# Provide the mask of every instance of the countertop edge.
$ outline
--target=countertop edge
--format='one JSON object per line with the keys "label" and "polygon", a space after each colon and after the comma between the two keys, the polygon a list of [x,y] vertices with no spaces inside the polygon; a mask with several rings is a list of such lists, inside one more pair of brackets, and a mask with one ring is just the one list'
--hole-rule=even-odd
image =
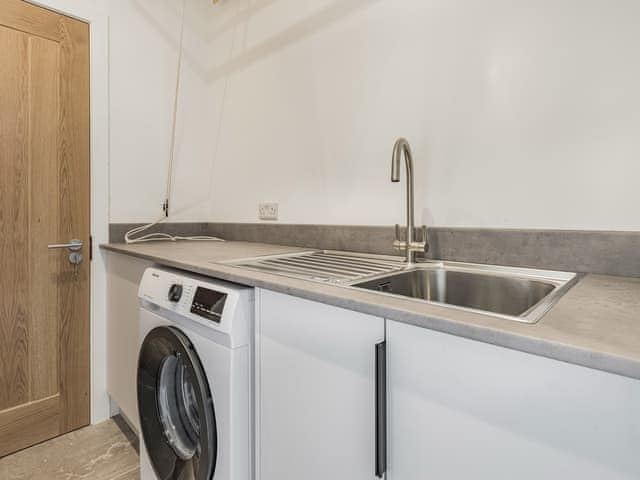
{"label": "countertop edge", "polygon": [[[276,275],[269,275],[275,278],[270,281],[257,279],[252,275],[252,271],[226,264],[211,262],[206,268],[191,264],[172,260],[165,257],[128,250],[113,244],[101,244],[100,249],[150,261],[165,266],[248,286],[265,289],[297,297],[396,321],[489,344],[610,373],[640,380],[640,361],[595,350],[578,347],[570,344],[522,335],[483,326],[469,324],[440,316],[407,312],[391,307],[370,304],[362,301],[314,291],[309,288],[288,286],[278,282]],[[233,270],[233,272],[220,270],[217,266]]]}

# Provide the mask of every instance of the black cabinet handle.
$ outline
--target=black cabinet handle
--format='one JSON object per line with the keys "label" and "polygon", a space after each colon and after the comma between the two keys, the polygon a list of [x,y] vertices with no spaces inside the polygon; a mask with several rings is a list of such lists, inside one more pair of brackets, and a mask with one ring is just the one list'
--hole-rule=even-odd
{"label": "black cabinet handle", "polygon": [[375,400],[375,449],[376,453],[375,468],[375,473],[378,478],[383,478],[387,468],[387,397],[386,358],[386,342],[382,342],[375,345],[376,379],[375,387],[376,391]]}

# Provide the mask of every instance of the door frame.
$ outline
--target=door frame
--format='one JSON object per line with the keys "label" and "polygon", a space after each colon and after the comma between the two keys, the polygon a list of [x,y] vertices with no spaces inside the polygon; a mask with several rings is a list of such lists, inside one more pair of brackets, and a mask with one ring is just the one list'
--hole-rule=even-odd
{"label": "door frame", "polygon": [[27,2],[85,22],[90,25],[90,162],[91,176],[90,194],[91,208],[91,233],[93,241],[93,258],[91,263],[90,322],[91,394],[91,423],[95,424],[108,419],[112,412],[106,388],[106,270],[104,254],[99,249],[99,244],[108,242],[109,206],[109,144],[110,140],[109,117],[109,19],[102,1],[98,0],[24,0]]}

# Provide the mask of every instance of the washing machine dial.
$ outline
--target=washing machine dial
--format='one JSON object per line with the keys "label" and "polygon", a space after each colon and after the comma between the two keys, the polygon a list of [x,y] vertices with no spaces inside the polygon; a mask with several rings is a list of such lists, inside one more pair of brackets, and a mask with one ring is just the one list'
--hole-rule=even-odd
{"label": "washing machine dial", "polygon": [[183,290],[183,286],[180,284],[172,284],[170,287],[168,294],[168,300],[171,302],[179,302],[182,296]]}

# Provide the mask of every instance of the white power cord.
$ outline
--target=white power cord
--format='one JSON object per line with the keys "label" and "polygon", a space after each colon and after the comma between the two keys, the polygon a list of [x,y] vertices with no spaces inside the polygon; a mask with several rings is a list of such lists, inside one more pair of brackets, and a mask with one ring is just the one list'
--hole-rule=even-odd
{"label": "white power cord", "polygon": [[177,241],[181,240],[194,241],[225,241],[222,239],[211,236],[174,236],[169,234],[157,232],[148,234],[135,238],[139,234],[165,221],[169,218],[169,208],[172,190],[173,167],[175,151],[177,115],[182,66],[186,4],[187,0],[183,0],[177,72],[174,96],[170,152],[167,176],[167,181],[165,201],[162,206],[165,216],[149,224],[133,228],[125,233],[125,243],[130,244],[157,241]]}
{"label": "white power cord", "polygon": [[174,236],[169,234],[158,232],[152,233],[136,238],[131,238],[149,229],[165,220],[164,218],[152,223],[134,228],[125,233],[125,242],[128,244],[156,241],[177,241],[181,240],[196,241],[219,241],[223,242],[225,240],[212,236]]}

